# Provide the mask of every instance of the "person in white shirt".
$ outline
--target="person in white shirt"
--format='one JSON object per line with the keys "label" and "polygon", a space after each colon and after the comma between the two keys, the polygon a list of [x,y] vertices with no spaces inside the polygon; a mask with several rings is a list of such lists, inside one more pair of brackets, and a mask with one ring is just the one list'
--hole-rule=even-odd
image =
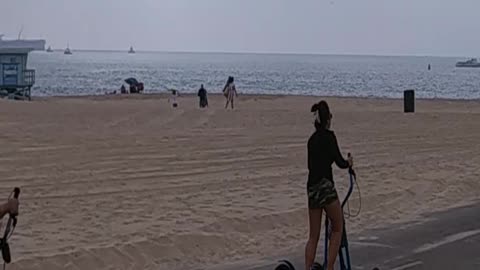
{"label": "person in white shirt", "polygon": [[169,98],[168,100],[170,104],[171,103],[174,108],[178,107],[178,103],[176,99],[179,95],[177,90],[172,89],[172,91],[171,89],[172,94]]}

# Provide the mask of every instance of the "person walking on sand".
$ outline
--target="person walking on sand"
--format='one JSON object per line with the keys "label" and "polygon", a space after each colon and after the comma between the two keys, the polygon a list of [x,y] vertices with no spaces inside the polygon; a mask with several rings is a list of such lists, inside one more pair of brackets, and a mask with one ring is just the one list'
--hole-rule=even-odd
{"label": "person walking on sand", "polygon": [[314,262],[321,230],[322,218],[322,212],[325,211],[327,217],[331,222],[331,234],[330,243],[328,247],[328,254],[326,270],[334,270],[334,266],[341,242],[343,230],[343,214],[341,206],[334,184],[332,170],[333,163],[344,170],[353,166],[353,158],[349,155],[348,160],[345,160],[340,152],[335,134],[330,129],[332,118],[327,102],[322,100],[318,103],[314,104],[311,109],[315,116],[314,127],[315,125],[315,131],[308,140],[308,179],[307,183],[309,226],[309,237],[305,249],[305,269],[310,270]]}
{"label": "person walking on sand", "polygon": [[226,84],[223,90],[224,96],[226,97],[226,101],[225,110],[226,108],[227,110],[229,102],[231,104],[231,108],[234,109],[234,98],[238,97],[238,94],[235,87],[234,81],[234,77],[230,76],[228,79]]}
{"label": "person walking on sand", "polygon": [[205,89],[203,84],[201,84],[201,86],[198,92],[199,102],[200,109],[201,108],[209,107],[208,106],[207,92],[206,89]]}
{"label": "person walking on sand", "polygon": [[178,106],[177,98],[179,95],[179,94],[178,90],[173,89],[169,90],[171,91],[171,95],[168,100],[169,103],[171,103],[173,108],[177,108]]}

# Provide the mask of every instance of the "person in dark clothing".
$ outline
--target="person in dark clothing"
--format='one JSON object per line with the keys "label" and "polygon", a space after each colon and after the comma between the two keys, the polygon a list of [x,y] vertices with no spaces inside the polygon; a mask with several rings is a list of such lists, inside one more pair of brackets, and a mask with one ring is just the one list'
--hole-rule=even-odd
{"label": "person in dark clothing", "polygon": [[129,88],[130,94],[137,93],[137,89],[135,85],[133,84],[131,84]]}
{"label": "person in dark clothing", "polygon": [[348,160],[345,160],[340,152],[336,137],[333,131],[329,130],[331,125],[332,117],[327,102],[322,100],[318,103],[314,104],[311,109],[315,116],[315,131],[308,140],[308,169],[309,171],[307,185],[309,216],[309,238],[305,248],[305,269],[310,270],[314,262],[318,242],[320,235],[322,220],[322,212],[325,211],[327,216],[331,222],[332,229],[328,254],[326,270],[333,270],[334,266],[341,242],[343,226],[343,214],[339,199],[334,185],[332,169],[332,164],[335,163],[339,168],[346,169],[353,166],[353,158],[349,155]]}
{"label": "person in dark clothing", "polygon": [[200,108],[208,107],[208,102],[207,93],[206,88],[205,90],[203,83],[198,91],[199,103]]}

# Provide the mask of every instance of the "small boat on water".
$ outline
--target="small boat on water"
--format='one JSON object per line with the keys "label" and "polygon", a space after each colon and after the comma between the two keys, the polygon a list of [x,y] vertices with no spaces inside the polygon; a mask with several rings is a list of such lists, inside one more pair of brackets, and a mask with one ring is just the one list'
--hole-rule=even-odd
{"label": "small boat on water", "polygon": [[67,47],[64,52],[65,55],[72,55],[73,54],[69,47],[69,45],[67,45]]}
{"label": "small boat on water", "polygon": [[135,49],[134,51],[133,46],[131,46],[129,51],[127,52],[130,54],[134,54],[135,53]]}
{"label": "small boat on water", "polygon": [[456,67],[465,67],[476,68],[480,68],[480,63],[476,60],[478,59],[473,58],[466,61],[460,61],[456,63]]}
{"label": "small boat on water", "polygon": [[46,52],[50,52],[49,53],[54,51],[52,50],[51,46],[49,46],[46,51]]}

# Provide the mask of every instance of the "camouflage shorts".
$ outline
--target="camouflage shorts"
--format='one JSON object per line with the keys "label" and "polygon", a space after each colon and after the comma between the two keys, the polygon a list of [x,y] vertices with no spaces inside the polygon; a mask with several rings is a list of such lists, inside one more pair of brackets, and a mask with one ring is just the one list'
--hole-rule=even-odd
{"label": "camouflage shorts", "polygon": [[308,195],[308,205],[309,209],[318,209],[323,208],[338,199],[338,196],[336,190],[332,181],[325,178],[311,185],[308,185],[307,189]]}

